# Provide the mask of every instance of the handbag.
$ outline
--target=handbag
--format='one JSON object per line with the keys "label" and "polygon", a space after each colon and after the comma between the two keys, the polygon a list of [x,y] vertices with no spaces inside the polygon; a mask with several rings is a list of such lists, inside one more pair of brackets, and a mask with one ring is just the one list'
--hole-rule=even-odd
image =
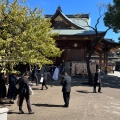
{"label": "handbag", "polygon": [[40,82],[41,83],[43,83],[43,77],[41,77]]}
{"label": "handbag", "polygon": [[19,89],[20,85],[19,87],[19,83],[17,84],[16,85],[16,89]]}
{"label": "handbag", "polygon": [[34,92],[30,86],[29,87],[29,95],[33,95],[34,93]]}

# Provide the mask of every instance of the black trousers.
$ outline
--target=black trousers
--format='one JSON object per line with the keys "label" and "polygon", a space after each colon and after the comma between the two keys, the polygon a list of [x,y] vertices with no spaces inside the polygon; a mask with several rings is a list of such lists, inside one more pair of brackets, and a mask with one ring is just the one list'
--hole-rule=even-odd
{"label": "black trousers", "polygon": [[66,106],[68,107],[69,105],[70,96],[70,92],[63,92],[63,97],[65,105]]}
{"label": "black trousers", "polygon": [[98,83],[98,92],[101,92],[101,83]]}
{"label": "black trousers", "polygon": [[101,83],[94,83],[94,90],[92,91],[96,92],[96,88],[98,84],[98,92],[101,92]]}
{"label": "black trousers", "polygon": [[94,92],[96,92],[96,89],[97,83],[94,83],[93,93]]}
{"label": "black trousers", "polygon": [[42,83],[42,88],[40,89],[43,89],[44,85],[46,89],[48,89],[47,85]]}
{"label": "black trousers", "polygon": [[26,100],[28,110],[28,112],[31,112],[32,111],[30,103],[30,99],[29,95],[20,95],[19,107],[19,111],[22,111],[22,108],[24,97]]}
{"label": "black trousers", "polygon": [[32,80],[33,82],[35,78],[36,84],[37,86],[38,84],[38,78],[35,74],[33,77],[32,75]]}

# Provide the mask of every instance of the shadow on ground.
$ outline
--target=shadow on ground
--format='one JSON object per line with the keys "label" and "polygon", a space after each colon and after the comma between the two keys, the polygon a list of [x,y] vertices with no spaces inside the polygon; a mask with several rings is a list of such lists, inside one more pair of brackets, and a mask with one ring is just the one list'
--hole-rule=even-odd
{"label": "shadow on ground", "polygon": [[3,108],[8,106],[12,106],[12,104],[7,104],[9,103],[5,102],[0,104],[0,108]]}
{"label": "shadow on ground", "polygon": [[[19,112],[14,112],[11,110],[7,113],[10,114],[19,114]],[[26,114],[30,114],[28,113],[23,113]],[[21,115],[21,114],[20,113],[20,115]]]}
{"label": "shadow on ground", "polygon": [[[101,77],[102,81],[102,87],[107,87],[120,89],[120,77],[115,76],[111,75],[104,75]],[[82,78],[78,76],[77,77],[73,77],[72,86],[82,86],[80,85],[85,86],[89,86],[88,82],[88,78]],[[88,91],[81,91],[81,94],[83,92],[84,93]],[[91,87],[93,87],[92,85]]]}
{"label": "shadow on ground", "polygon": [[[120,77],[115,76],[111,75],[103,75],[102,78],[102,87],[119,88],[118,89],[120,88]],[[75,86],[89,86],[88,82],[88,78],[82,78],[82,77],[78,75],[79,76],[76,76],[72,77],[72,87]],[[50,77],[49,75],[47,82],[46,80],[47,85],[60,86],[61,86],[60,81],[61,81],[61,77],[60,75],[59,80],[55,81],[52,80],[51,82]],[[32,88],[35,90],[39,90],[39,88]],[[40,88],[42,86],[40,82],[39,84]],[[92,85],[91,87],[93,87]]]}
{"label": "shadow on ground", "polygon": [[39,107],[62,107],[62,105],[58,105],[48,104],[31,104]]}
{"label": "shadow on ground", "polygon": [[105,87],[116,88],[120,89],[120,77],[109,75],[108,75],[102,78],[102,86]]}
{"label": "shadow on ground", "polygon": [[92,93],[94,92],[90,92],[86,90],[77,90],[77,92],[86,94],[91,93]]}

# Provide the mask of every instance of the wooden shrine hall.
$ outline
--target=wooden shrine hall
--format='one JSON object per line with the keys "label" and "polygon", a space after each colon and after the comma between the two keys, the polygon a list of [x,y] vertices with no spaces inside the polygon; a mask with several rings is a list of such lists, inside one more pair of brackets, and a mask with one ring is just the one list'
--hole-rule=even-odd
{"label": "wooden shrine hall", "polygon": [[[90,44],[92,44],[92,40],[96,37],[95,31],[90,30],[87,24],[91,25],[90,24],[90,18],[89,14],[77,14],[65,15],[62,11],[61,7],[59,6],[56,11],[55,14],[51,15],[45,15],[45,18],[50,18],[51,20],[52,25],[50,26],[53,28],[52,32],[55,33],[59,33],[59,35],[54,37],[55,41],[56,39],[57,48],[58,46],[61,50],[65,50],[64,51],[60,57],[55,59],[55,63],[56,65],[60,65],[64,59],[65,64],[65,68],[68,73],[71,74],[78,74],[82,72],[84,70],[85,74],[87,72],[86,63],[86,59],[88,55],[88,53],[91,48]],[[104,64],[104,68],[103,68],[104,70],[106,66],[107,68],[108,60],[108,53],[111,51],[120,47],[120,44],[110,40],[104,38],[105,32],[103,31],[99,31],[98,34],[103,36],[103,39],[99,42],[94,51],[93,56],[95,53],[98,57],[98,63],[100,67],[103,63]],[[91,67],[92,72],[96,71],[95,70],[96,63],[93,63]]]}

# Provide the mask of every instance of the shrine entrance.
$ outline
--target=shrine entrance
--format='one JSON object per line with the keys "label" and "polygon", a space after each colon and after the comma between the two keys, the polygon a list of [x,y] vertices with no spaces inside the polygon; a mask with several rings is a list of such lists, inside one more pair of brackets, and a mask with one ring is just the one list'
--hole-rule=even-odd
{"label": "shrine entrance", "polygon": [[[98,43],[93,50],[93,51],[92,55],[97,54],[97,59],[98,63],[97,63],[100,67],[101,69],[102,64],[102,60],[104,64],[103,69],[107,74],[108,56],[109,51],[111,51],[118,48],[120,45],[120,43],[116,43],[113,41],[108,40],[110,39],[104,39],[104,37],[106,33],[105,31],[97,31],[97,35],[95,30],[90,30],[90,18],[89,14],[75,14],[65,15],[62,11],[61,7],[59,6],[56,10],[54,14],[50,15],[45,15],[45,18],[49,18],[51,22],[51,28],[53,28],[52,33],[58,33],[59,35],[52,37],[55,39],[56,45],[61,50],[63,50],[62,56],[55,58],[54,64],[58,66],[62,63],[63,59],[65,63],[65,68],[67,73],[71,75],[83,74],[87,74],[86,59],[87,58],[90,51],[93,47],[93,41],[97,36],[97,39],[100,39]],[[96,68],[96,63],[92,62],[91,61],[90,66],[91,72],[94,73]]]}
{"label": "shrine entrance", "polygon": [[[69,61],[71,62],[67,61],[65,63],[65,68],[66,72],[72,76],[79,75],[87,76],[87,65],[85,61]],[[90,69],[92,74],[94,74],[96,70],[96,67],[97,63],[95,62],[91,62],[90,65]]]}

